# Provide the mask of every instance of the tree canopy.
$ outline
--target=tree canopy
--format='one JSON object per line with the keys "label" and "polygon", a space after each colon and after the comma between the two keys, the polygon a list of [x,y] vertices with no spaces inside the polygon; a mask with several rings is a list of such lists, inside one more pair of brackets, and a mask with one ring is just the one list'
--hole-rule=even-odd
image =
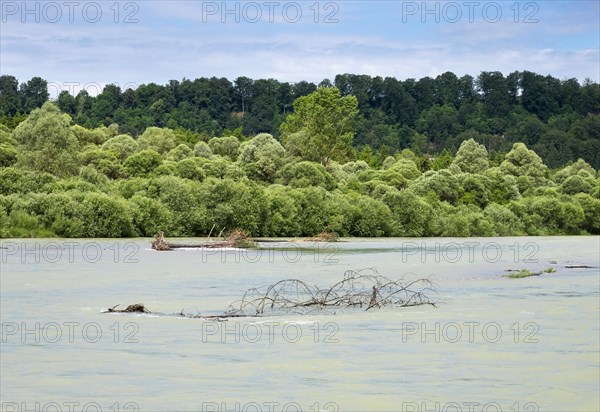
{"label": "tree canopy", "polygon": [[[346,96],[342,97],[339,90],[333,87],[328,88],[320,87],[315,92],[297,99],[293,104],[294,112],[288,116],[280,128],[285,147],[293,146],[303,159],[319,162],[325,166],[332,160],[343,160],[350,153],[352,140],[354,136],[354,120],[358,111],[358,102],[355,96]],[[296,137],[287,138],[291,135]]]}
{"label": "tree canopy", "polygon": [[[581,158],[596,168],[600,168],[600,84],[588,80],[560,79],[527,71],[504,74],[497,70],[459,77],[450,71],[435,77],[400,79],[367,75],[339,74],[333,80],[325,79],[318,85],[325,89],[338,88],[341,99],[348,96],[356,98],[358,110],[350,130],[354,131],[352,145],[355,150],[372,154],[368,162],[380,164],[388,156],[407,148],[435,156],[446,150],[455,154],[463,141],[471,139],[483,145],[491,156],[510,151],[514,143],[522,142],[535,151],[549,167],[556,168]],[[56,102],[61,111],[71,116],[75,123],[90,130],[118,123],[120,132],[136,137],[151,127],[172,129],[179,145],[182,141],[195,144],[216,137],[235,136],[240,140],[266,132],[281,142],[281,127],[289,114],[295,112],[294,101],[318,90],[317,84],[304,81],[295,83],[281,82],[274,79],[251,79],[243,76],[233,80],[213,77],[207,78],[172,80],[164,85],[151,83],[125,90],[115,85],[107,85],[96,97],[84,90],[74,96],[63,90],[57,97]],[[38,76],[20,84],[13,75],[1,75],[0,80],[0,123],[14,129],[33,109],[41,107],[48,99],[48,83]],[[302,141],[297,134],[290,131],[287,137],[292,141]]]}

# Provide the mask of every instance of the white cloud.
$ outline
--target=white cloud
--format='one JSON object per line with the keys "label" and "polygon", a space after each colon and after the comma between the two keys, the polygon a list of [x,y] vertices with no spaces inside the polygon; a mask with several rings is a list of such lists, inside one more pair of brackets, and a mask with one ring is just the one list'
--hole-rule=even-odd
{"label": "white cloud", "polygon": [[[163,20],[187,18],[186,23],[196,18],[190,15],[192,5],[184,3],[174,7],[158,1],[145,10],[144,19],[139,24],[127,25],[119,24],[91,25],[5,24],[1,34],[2,56],[0,70],[3,74],[13,74],[23,81],[38,75],[52,82],[107,83],[164,83],[171,79],[218,76],[233,79],[241,75],[256,78],[274,78],[284,81],[308,80],[316,82],[346,72],[395,77],[400,78],[435,76],[446,71],[475,75],[484,70],[497,70],[507,73],[517,70],[529,70],[562,78],[576,77],[581,80],[587,77],[600,82],[599,49],[585,46],[570,48],[549,47],[557,38],[550,37],[542,41],[528,35],[548,34],[548,26],[526,26],[522,24],[491,25],[484,22],[448,26],[434,25],[428,27],[403,25],[396,31],[376,31],[377,22],[369,21],[370,28],[342,25],[220,25],[155,25],[152,13],[162,13]],[[576,32],[580,33],[588,23],[582,22]],[[564,41],[565,33],[558,35]]]}

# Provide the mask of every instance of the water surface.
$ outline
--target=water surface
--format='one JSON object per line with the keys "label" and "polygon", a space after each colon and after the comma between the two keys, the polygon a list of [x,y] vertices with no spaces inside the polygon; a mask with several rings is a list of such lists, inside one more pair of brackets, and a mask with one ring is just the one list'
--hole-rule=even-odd
{"label": "water surface", "polygon": [[[2,240],[0,252],[0,292],[2,331],[0,396],[4,410],[17,406],[40,410],[54,402],[66,410],[94,404],[104,410],[334,410],[512,410],[600,410],[600,308],[599,237],[546,237],[538,238],[404,239],[354,239],[336,244],[287,243],[265,244],[260,252],[187,250],[158,253],[149,249],[149,240]],[[168,316],[101,314],[108,307],[142,302],[153,312],[219,314],[248,289],[295,277],[323,288],[340,280],[346,270],[372,267],[385,277],[412,279],[426,277],[438,284],[438,306],[301,315],[240,319],[218,322]],[[557,272],[523,279],[505,279],[506,269],[542,270],[551,267]],[[565,268],[569,265],[585,265],[593,268]]]}

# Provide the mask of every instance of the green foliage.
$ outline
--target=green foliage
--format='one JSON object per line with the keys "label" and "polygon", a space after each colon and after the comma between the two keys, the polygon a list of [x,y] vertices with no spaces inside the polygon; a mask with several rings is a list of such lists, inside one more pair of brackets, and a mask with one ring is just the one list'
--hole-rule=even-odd
{"label": "green foliage", "polygon": [[284,145],[292,147],[292,151],[297,151],[305,160],[318,161],[325,166],[332,160],[340,160],[346,157],[351,148],[352,141],[354,134],[354,119],[358,112],[358,104],[355,96],[342,96],[337,88],[327,88],[321,87],[311,94],[298,98],[294,103],[294,112],[288,115],[285,121],[281,126],[280,131],[283,137]]}
{"label": "green foliage", "polygon": [[297,198],[294,194],[295,189],[285,186],[274,184],[266,188],[265,193],[268,203],[268,217],[265,229],[265,235],[274,236],[300,236],[303,232],[303,223],[298,219],[301,212],[299,203]]}
{"label": "green foliage", "polygon": [[442,219],[441,228],[441,236],[457,237],[480,236],[493,236],[496,234],[493,225],[477,207],[461,205],[446,212]]}
{"label": "green foliage", "polygon": [[540,276],[542,272],[531,272],[527,269],[523,269],[517,272],[511,273],[504,275],[504,277],[512,279],[518,279],[530,277],[535,276]]}
{"label": "green foliage", "polygon": [[564,193],[569,195],[573,195],[579,193],[592,193],[595,186],[595,179],[588,177],[583,177],[580,175],[573,175],[564,180],[560,186],[560,190]]}
{"label": "green foliage", "polygon": [[161,176],[151,181],[146,192],[148,197],[155,199],[159,199],[168,209],[172,214],[172,231],[178,234],[190,236],[198,235],[208,233],[209,227],[207,230],[208,223],[206,215],[206,204],[201,202],[200,197],[200,189],[197,182],[192,182],[188,180],[174,176]]}
{"label": "green foliage", "polygon": [[586,194],[581,193],[576,195],[575,199],[582,209],[584,214],[584,221],[583,228],[587,231],[592,234],[600,234],[600,199],[594,198]]}
{"label": "green foliage", "polygon": [[172,220],[173,218],[172,213],[160,200],[154,199],[139,195],[134,195],[130,201],[132,212],[132,222],[135,233],[141,236],[150,237],[162,231],[167,235],[171,234]]}
{"label": "green foliage", "polygon": [[448,149],[444,149],[434,160],[432,163],[432,169],[437,171],[438,170],[445,169],[449,167],[454,161],[454,158]]}
{"label": "green foliage", "polygon": [[472,138],[463,142],[460,147],[452,164],[457,166],[461,171],[465,173],[480,174],[489,168],[488,153],[484,146],[476,142]]}
{"label": "green foliage", "polygon": [[18,141],[20,148],[17,158],[19,164],[23,167],[41,172],[47,172],[59,176],[66,176],[73,175],[77,169],[76,157],[78,148],[77,140],[70,127],[71,120],[69,116],[61,113],[55,105],[50,103],[45,103],[42,108],[34,110],[29,117],[14,130],[13,137]]}
{"label": "green foliage", "polygon": [[[241,228],[256,236],[313,236],[327,229],[345,236],[484,236],[600,234],[600,176],[594,166],[600,165],[600,121],[593,104],[557,99],[554,104],[541,97],[550,83],[556,91],[569,83],[528,76],[522,99],[517,92],[520,73],[505,76],[494,72],[460,79],[451,74],[405,82],[350,75],[336,77],[336,89],[322,90],[307,84],[292,85],[241,79],[230,94],[226,78],[171,83],[169,89],[146,85],[124,92],[110,84],[97,99],[83,92],[72,100],[64,92],[57,101],[62,113],[51,103],[35,100],[44,83],[36,80],[15,92],[10,76],[0,76],[0,90],[7,98],[0,103],[0,236],[150,236],[161,230],[172,236],[206,236],[214,224],[217,231]],[[592,97],[595,85],[580,86]],[[285,148],[279,143],[277,133],[280,124]]]}
{"label": "green foliage", "polygon": [[178,162],[182,160],[193,156],[193,152],[191,148],[185,144],[180,144],[166,154],[166,159],[171,161]]}
{"label": "green foliage", "polygon": [[546,181],[545,177],[548,171],[542,160],[534,151],[530,150],[522,143],[515,143],[512,149],[505,157],[505,159],[500,166],[501,172],[517,177],[517,182],[520,192],[522,193],[531,188],[545,185]]}
{"label": "green foliage", "polygon": [[431,234],[432,226],[432,220],[434,212],[432,207],[423,199],[408,191],[387,191],[382,198],[383,202],[388,206],[392,214],[392,226],[391,231],[394,236],[413,237],[427,236]]}
{"label": "green foliage", "polygon": [[417,179],[412,187],[415,193],[421,196],[424,196],[431,192],[438,199],[455,205],[464,192],[463,188],[460,186],[458,178],[446,169],[438,171],[431,171],[427,172]]}
{"label": "green foliage", "polygon": [[139,150],[139,145],[131,136],[127,135],[119,135],[109,139],[103,144],[102,149],[111,152],[115,156],[122,162],[123,162],[131,155]]}
{"label": "green foliage", "polygon": [[511,236],[523,234],[522,226],[518,217],[509,209],[504,206],[495,203],[491,203],[483,210],[483,216],[492,224],[495,236]]}
{"label": "green foliage", "polygon": [[209,140],[208,144],[210,148],[213,153],[224,157],[230,160],[236,160],[238,156],[240,147],[240,143],[237,137],[233,136],[227,136],[218,138],[216,137]]}
{"label": "green foliage", "polygon": [[265,233],[265,222],[267,214],[267,199],[262,188],[246,179],[238,182],[228,179],[221,179],[207,178],[205,184],[201,186],[199,198],[201,203],[206,207],[206,213],[207,221],[215,224],[219,230],[224,229],[232,230],[236,228],[258,235]]}
{"label": "green foliage", "polygon": [[101,193],[86,193],[81,203],[81,218],[83,222],[82,237],[104,237],[108,238],[117,237],[126,237],[133,236],[135,233],[132,225],[131,210],[127,202],[121,199],[116,199],[108,195]]}
{"label": "green foliage", "polygon": [[197,162],[193,159],[187,158],[189,159],[184,159],[178,162],[176,168],[178,175],[184,178],[194,180],[200,181],[204,180],[205,176],[203,170],[198,166]]}
{"label": "green foliage", "polygon": [[202,141],[195,144],[193,152],[194,156],[198,157],[209,158],[213,155],[213,153],[209,145],[205,142]]}
{"label": "green foliage", "polygon": [[14,167],[0,167],[0,195],[20,194],[40,192],[46,191],[49,185],[56,181],[56,178],[48,173],[41,173],[18,169]]}
{"label": "green foliage", "polygon": [[90,166],[83,166],[80,170],[79,177],[85,181],[90,183],[101,189],[107,187],[109,183],[109,180],[107,176],[100,172],[93,166],[89,165]]}
{"label": "green foliage", "polygon": [[144,150],[128,157],[124,164],[126,173],[130,176],[146,176],[152,173],[156,168],[162,164],[163,160],[162,156],[154,150]]}
{"label": "green foliage", "polygon": [[297,188],[310,187],[322,187],[330,190],[335,187],[335,180],[327,170],[320,164],[307,161],[302,161],[295,163],[290,163],[283,167],[280,173],[280,177],[281,183]]}
{"label": "green foliage", "polygon": [[374,237],[389,236],[392,232],[392,226],[390,223],[392,220],[392,214],[388,206],[382,201],[363,195],[352,195],[343,197],[346,204],[342,211],[344,222],[343,226],[348,235],[362,237]]}
{"label": "green foliage", "polygon": [[332,213],[336,208],[336,203],[332,201],[332,195],[325,189],[321,187],[307,187],[294,190],[292,192],[299,210],[297,217],[302,229],[301,234],[307,236],[313,236],[322,232],[325,228],[329,228],[330,230],[339,231],[339,227],[342,219],[340,213]]}
{"label": "green foliage", "polygon": [[269,134],[262,133],[241,145],[239,160],[244,167],[246,174],[250,177],[267,182],[272,182],[278,170],[283,163],[283,158],[285,155],[285,150],[282,145]]}
{"label": "green foliage", "polygon": [[489,190],[490,183],[486,177],[478,174],[463,173],[456,176],[462,189],[462,195],[459,202],[465,204],[473,204],[483,209],[489,203],[492,197],[490,189]]}
{"label": "green foliage", "polygon": [[0,167],[6,167],[11,166],[16,163],[17,159],[17,155],[18,153],[16,147],[13,145],[2,143],[0,143]]}
{"label": "green foliage", "polygon": [[176,138],[175,134],[171,129],[154,127],[148,127],[138,139],[138,145],[141,150],[153,150],[161,154],[164,154],[176,147]]}
{"label": "green foliage", "polygon": [[89,165],[94,167],[98,171],[113,179],[120,178],[122,174],[122,166],[119,160],[113,151],[105,150],[92,146],[79,153],[78,158],[81,165],[85,166]]}
{"label": "green foliage", "polygon": [[108,129],[105,127],[101,127],[91,130],[85,128],[79,125],[75,125],[70,128],[80,144],[83,145],[88,143],[92,143],[98,145],[102,144],[110,137]]}

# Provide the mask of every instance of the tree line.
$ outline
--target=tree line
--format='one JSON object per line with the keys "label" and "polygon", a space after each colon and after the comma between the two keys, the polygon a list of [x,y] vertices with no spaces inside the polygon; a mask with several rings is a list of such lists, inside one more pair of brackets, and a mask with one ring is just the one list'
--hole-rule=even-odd
{"label": "tree line", "polygon": [[[233,135],[249,137],[265,132],[280,140],[280,127],[293,108],[294,101],[315,91],[318,87],[337,88],[343,96],[351,95],[357,97],[359,113],[355,120],[353,146],[370,165],[380,166],[386,157],[407,148],[419,153],[435,154],[456,152],[463,141],[472,139],[484,145],[492,157],[509,151],[516,142],[526,143],[551,167],[558,167],[581,158],[596,168],[600,167],[600,85],[590,80],[562,79],[524,71],[505,75],[499,72],[482,72],[476,77],[466,75],[459,77],[450,71],[436,77],[400,80],[393,77],[341,74],[317,84],[305,81],[294,83],[239,77],[233,81],[218,77],[174,80],[165,85],[151,83],[125,90],[115,85],[108,85],[95,97],[84,90],[74,96],[63,90],[55,101],[62,112],[69,114],[75,123],[89,129],[118,124],[121,132],[137,137],[149,127],[166,127],[189,135],[191,139]],[[47,81],[36,76],[21,85],[13,75],[0,76],[0,122],[12,129],[34,109],[42,106],[49,98]]]}
{"label": "tree line", "polygon": [[407,147],[379,161],[380,150],[375,154],[356,151],[352,144],[361,117],[360,98],[333,87],[321,87],[295,100],[275,135],[261,132],[250,138],[235,132],[215,137],[185,129],[150,126],[137,136],[126,132],[116,123],[89,128],[75,123],[71,114],[62,111],[57,103],[47,102],[32,111],[13,129],[0,123],[0,237],[58,236],[63,237],[116,237],[151,236],[162,230],[168,236],[205,236],[212,231],[242,229],[254,236],[312,236],[326,229],[347,236],[496,236],[574,234],[600,234],[600,174],[596,168],[581,158],[560,168],[547,167],[542,158],[524,142],[513,143],[508,153],[490,154],[486,145],[473,138],[462,141],[455,154],[445,151],[436,155]]}

